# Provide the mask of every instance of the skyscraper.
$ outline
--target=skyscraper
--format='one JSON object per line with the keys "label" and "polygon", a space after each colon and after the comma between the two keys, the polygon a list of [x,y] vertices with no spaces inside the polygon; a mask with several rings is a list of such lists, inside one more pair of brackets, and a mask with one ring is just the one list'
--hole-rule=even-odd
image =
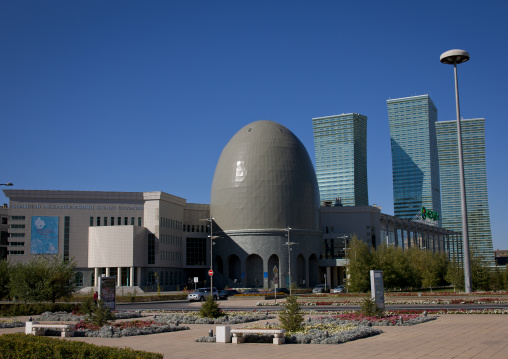
{"label": "skyscraper", "polygon": [[320,192],[320,201],[334,201],[338,196],[343,206],[368,206],[367,159],[367,117],[356,113],[350,113],[341,115],[313,118],[313,127],[317,178]]}
{"label": "skyscraper", "polygon": [[[475,253],[480,254],[487,265],[494,265],[494,259],[489,211],[486,172],[485,137],[485,119],[470,119],[461,121],[461,125],[466,201],[468,216],[469,238],[470,247]],[[458,155],[457,140],[457,121],[443,121],[436,123],[436,128],[439,157],[439,162],[441,179],[442,209],[442,221],[443,227],[456,231],[462,231],[462,222]]]}
{"label": "skyscraper", "polygon": [[437,145],[435,131],[435,124],[437,120],[437,110],[431,98],[427,95],[418,96],[387,100],[391,143],[394,205],[394,214],[399,218],[412,219],[421,211],[422,207],[441,213],[441,207],[439,177],[439,167]]}

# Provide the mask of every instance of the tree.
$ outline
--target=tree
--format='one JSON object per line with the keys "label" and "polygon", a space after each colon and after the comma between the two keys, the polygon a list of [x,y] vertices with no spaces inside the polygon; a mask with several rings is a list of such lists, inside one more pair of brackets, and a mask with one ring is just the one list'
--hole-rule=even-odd
{"label": "tree", "polygon": [[217,318],[223,316],[224,316],[224,314],[221,310],[218,302],[214,301],[213,296],[209,295],[206,300],[202,305],[199,314],[201,317],[212,318]]}
{"label": "tree", "polygon": [[480,290],[487,291],[491,289],[491,273],[489,267],[486,266],[482,256],[478,254],[471,250],[471,257],[470,261],[471,265],[471,277],[473,290]]}
{"label": "tree", "polygon": [[279,314],[279,318],[282,328],[289,332],[293,332],[298,330],[302,327],[302,323],[304,318],[299,305],[295,296],[288,296],[284,305],[284,309],[281,310]]}
{"label": "tree", "polygon": [[55,256],[46,257],[44,256],[36,256],[25,262],[12,265],[10,284],[10,292],[11,296],[24,301],[50,301],[54,302],[58,299],[62,298],[66,299],[71,297],[74,290],[74,283],[73,283],[75,263],[72,261],[65,261]]}
{"label": "tree", "polygon": [[10,273],[9,262],[6,260],[0,260],[0,300],[9,295],[9,283]]}
{"label": "tree", "polygon": [[346,284],[349,292],[367,292],[370,288],[370,270],[374,269],[373,262],[373,257],[368,245],[354,236],[348,245],[346,253],[347,263],[346,268],[348,276]]}
{"label": "tree", "polygon": [[463,268],[455,258],[448,263],[447,271],[445,278],[449,283],[453,285],[456,290],[462,291],[465,289],[464,274]]}

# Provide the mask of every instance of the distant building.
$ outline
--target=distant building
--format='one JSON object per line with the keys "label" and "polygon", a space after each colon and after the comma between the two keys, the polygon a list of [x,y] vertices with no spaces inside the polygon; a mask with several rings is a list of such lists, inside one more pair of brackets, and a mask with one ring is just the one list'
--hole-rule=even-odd
{"label": "distant building", "polygon": [[421,212],[422,207],[440,214],[441,206],[439,176],[439,167],[437,145],[435,130],[435,124],[437,120],[437,110],[429,95],[417,96],[387,100],[391,145],[393,181],[394,213],[397,218],[412,219]]}
{"label": "distant building", "polygon": [[368,206],[367,159],[367,117],[356,113],[350,113],[341,115],[313,118],[313,125],[316,173],[319,187],[321,202],[334,201],[339,198],[343,206]]}
{"label": "distant building", "polygon": [[507,266],[508,264],[508,250],[501,250],[497,249],[499,250],[494,250],[494,254],[495,260],[496,265],[501,266]]}
{"label": "distant building", "polygon": [[[485,144],[485,119],[470,119],[461,121],[464,170],[466,193],[466,199],[468,215],[468,227],[470,248],[476,253],[482,256],[486,264],[493,266],[494,261],[489,206],[488,201]],[[441,181],[442,209],[442,226],[455,231],[462,231],[462,222],[460,184],[457,138],[457,121],[442,121],[436,123],[437,140],[438,144]]]}
{"label": "distant building", "polygon": [[8,254],[8,239],[9,235],[8,230],[8,208],[7,204],[4,204],[0,209],[0,260],[2,259],[6,259]]}

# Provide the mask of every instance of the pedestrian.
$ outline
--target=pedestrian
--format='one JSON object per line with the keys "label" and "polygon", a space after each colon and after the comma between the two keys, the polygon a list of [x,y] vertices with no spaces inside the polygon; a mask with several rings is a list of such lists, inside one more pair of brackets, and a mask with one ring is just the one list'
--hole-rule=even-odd
{"label": "pedestrian", "polygon": [[93,296],[94,304],[97,305],[98,299],[98,293],[99,292],[95,291]]}

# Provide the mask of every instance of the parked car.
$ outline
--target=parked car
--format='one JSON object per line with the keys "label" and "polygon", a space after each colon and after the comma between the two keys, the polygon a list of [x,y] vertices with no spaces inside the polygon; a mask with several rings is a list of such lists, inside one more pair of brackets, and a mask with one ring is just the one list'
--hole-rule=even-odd
{"label": "parked car", "polygon": [[[210,294],[210,288],[199,288],[195,291],[187,295],[187,300],[191,302],[194,301],[205,301],[206,299]],[[213,288],[213,293],[212,293],[214,301],[215,300],[217,300],[218,296],[218,292],[216,288]]]}
{"label": "parked car", "polygon": [[328,286],[324,284],[320,284],[313,288],[312,293],[317,294],[325,293],[329,292],[329,286]]}
{"label": "parked car", "polygon": [[226,289],[228,290],[224,290],[220,291],[218,295],[219,299],[228,299],[229,296],[232,296],[236,294],[240,294],[237,290],[231,289]]}
{"label": "parked car", "polygon": [[[277,288],[276,290],[277,295],[278,294],[282,294],[289,295],[290,293],[289,289],[285,288]],[[275,290],[272,290],[266,293],[273,294],[275,291]]]}
{"label": "parked car", "polygon": [[338,286],[332,289],[332,293],[342,293],[346,292],[345,287],[342,285],[338,285]]}
{"label": "parked car", "polygon": [[247,289],[245,290],[244,290],[242,294],[258,294],[259,292],[259,290],[257,289]]}

